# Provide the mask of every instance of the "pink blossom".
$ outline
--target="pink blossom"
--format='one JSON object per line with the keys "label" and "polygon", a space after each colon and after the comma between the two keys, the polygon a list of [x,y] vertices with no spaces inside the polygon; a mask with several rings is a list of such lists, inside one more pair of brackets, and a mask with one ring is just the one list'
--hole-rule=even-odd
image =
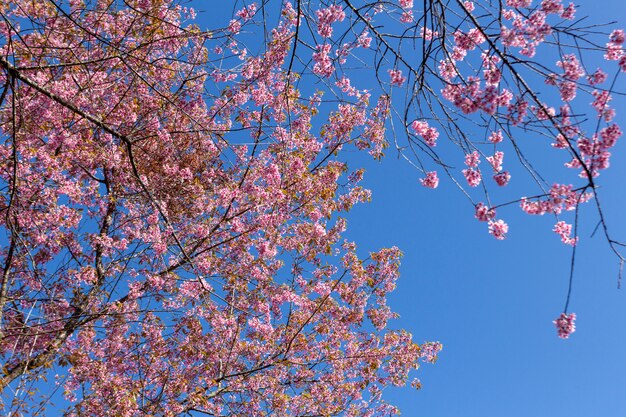
{"label": "pink blossom", "polygon": [[569,20],[573,20],[575,16],[576,8],[574,7],[576,7],[574,3],[569,3],[569,5],[565,8],[561,14],[561,18]]}
{"label": "pink blossom", "polygon": [[438,353],[440,352],[443,347],[441,343],[437,342],[426,342],[420,346],[421,357],[425,359],[428,362],[434,362],[437,358]]}
{"label": "pink blossom", "polygon": [[432,127],[425,121],[419,121],[415,120],[411,125],[412,128],[416,134],[421,136],[428,145],[432,147],[436,146],[436,141],[439,135],[439,133],[436,128]]}
{"label": "pink blossom", "polygon": [[600,84],[605,82],[607,78],[607,74],[604,72],[599,68],[596,71],[587,77],[588,80],[591,85],[595,85]]}
{"label": "pink blossom", "polygon": [[472,50],[477,46],[485,42],[485,38],[481,31],[475,28],[466,33],[459,30],[453,33],[454,38],[456,46],[463,50],[467,51]]}
{"label": "pink blossom", "polygon": [[504,171],[493,175],[493,178],[498,185],[501,186],[505,186],[509,183],[511,176],[509,172],[508,171]]}
{"label": "pink blossom", "polygon": [[557,319],[553,321],[554,325],[556,326],[559,337],[563,339],[567,339],[576,329],[575,325],[576,315],[575,313],[565,314],[567,313],[562,313]]}
{"label": "pink blossom", "polygon": [[508,113],[509,118],[513,123],[513,125],[519,125],[523,121],[527,114],[528,102],[519,98],[515,103],[508,106]]}
{"label": "pink blossom", "polygon": [[495,217],[496,213],[495,209],[487,207],[484,203],[480,202],[475,206],[475,218],[479,220],[479,221],[486,222],[491,220]]}
{"label": "pink blossom", "polygon": [[439,183],[439,179],[436,171],[426,172],[426,177],[422,179],[420,179],[420,183],[425,187],[434,189],[438,187]]}
{"label": "pink blossom", "polygon": [[501,80],[502,75],[500,70],[492,64],[489,69],[483,71],[483,73],[485,80],[486,85],[491,86],[499,84]]}
{"label": "pink blossom", "polygon": [[506,237],[506,233],[508,233],[508,225],[504,221],[500,219],[501,220],[490,220],[488,224],[489,229],[489,233],[493,235],[496,239],[500,240],[504,240]]}
{"label": "pink blossom", "polygon": [[[601,115],[602,119],[607,122],[611,122],[612,121],[616,114],[615,109],[607,108],[605,108]],[[625,63],[626,65],[626,61],[625,59]]]}
{"label": "pink blossom", "polygon": [[615,30],[611,33],[609,37],[609,41],[606,45],[606,52],[604,58],[608,60],[620,60],[624,54],[623,48],[622,46],[625,40],[625,36],[624,31],[620,29],[621,30]]}
{"label": "pink blossom", "polygon": [[561,100],[565,102],[569,102],[575,98],[577,93],[577,87],[575,83],[571,81],[566,81],[559,83],[559,91],[561,96]]}
{"label": "pink blossom", "polygon": [[623,30],[619,29],[618,30],[614,30],[609,36],[610,42],[614,43],[618,45],[622,45],[625,41],[626,40],[626,36]]}
{"label": "pink blossom", "polygon": [[465,155],[465,165],[469,167],[477,167],[480,162],[480,156],[477,151],[473,151],[472,153],[468,154]]}
{"label": "pink blossom", "polygon": [[229,23],[228,27],[228,31],[232,33],[233,34],[237,34],[240,32],[241,26],[242,26],[240,22],[236,20],[231,20]]}
{"label": "pink blossom", "polygon": [[332,5],[330,7],[318,10],[316,11],[318,34],[323,37],[327,38],[332,36],[333,30],[331,25],[338,21],[343,21],[345,18],[345,13],[341,7],[337,5]]}
{"label": "pink blossom", "polygon": [[498,172],[502,170],[502,166],[504,154],[502,151],[496,151],[494,155],[486,158],[490,165],[491,165],[495,172]]}
{"label": "pink blossom", "polygon": [[550,14],[561,14],[563,11],[563,5],[561,4],[561,0],[543,0],[541,4],[541,8],[545,13]]}
{"label": "pink blossom", "polygon": [[236,13],[236,16],[240,17],[245,23],[253,18],[255,13],[256,13],[257,7],[256,3],[253,3],[240,10]]}
{"label": "pink blossom", "polygon": [[561,237],[562,242],[568,245],[575,246],[577,242],[578,238],[576,237],[572,238],[571,235],[572,229],[572,225],[567,223],[563,221],[558,221],[553,230],[556,233]]}
{"label": "pink blossom", "polygon": [[594,100],[592,103],[592,107],[597,111],[599,115],[603,114],[608,106],[608,104],[612,99],[611,95],[610,95],[609,91],[605,91],[593,90],[592,95],[594,96]]}
{"label": "pink blossom", "polygon": [[610,148],[614,146],[617,140],[622,134],[620,127],[616,124],[611,124],[609,127],[603,128],[600,132],[600,139],[601,137],[600,146],[602,150]]}
{"label": "pink blossom", "polygon": [[497,104],[500,106],[509,106],[509,104],[513,97],[512,93],[506,89],[502,89],[502,90],[500,94],[497,99]]}
{"label": "pink blossom", "polygon": [[434,38],[439,36],[439,34],[437,31],[433,31],[430,29],[426,27],[422,27],[419,32],[418,36],[422,37],[426,40],[433,40]]}
{"label": "pink blossom", "polygon": [[453,79],[457,74],[457,70],[455,65],[452,61],[445,59],[447,60],[441,60],[438,66],[439,74],[445,79],[443,80],[449,81]]}
{"label": "pink blossom", "polygon": [[557,61],[556,65],[564,70],[563,76],[564,79],[574,81],[582,77],[585,73],[577,57],[573,54],[566,54],[562,60]]}
{"label": "pink blossom", "polygon": [[556,114],[555,110],[553,107],[549,107],[546,105],[542,103],[542,105],[537,107],[538,106],[533,106],[532,105],[531,110],[535,112],[536,115],[538,120],[547,120],[555,116]]}
{"label": "pink blossom", "polygon": [[469,186],[474,187],[478,186],[480,183],[482,179],[481,173],[479,169],[469,168],[467,169],[462,170],[463,175],[464,175]]}
{"label": "pink blossom", "polygon": [[317,45],[317,52],[313,54],[313,59],[315,63],[313,68],[313,72],[317,75],[324,77],[330,77],[334,71],[333,65],[329,55],[328,55],[331,49],[331,44],[325,44],[323,45]]}
{"label": "pink blossom", "polygon": [[498,130],[491,133],[491,134],[489,137],[489,141],[494,144],[496,144],[502,142],[503,138],[502,132]]}
{"label": "pink blossom", "polygon": [[408,10],[403,12],[400,18],[400,21],[403,23],[410,23],[414,21],[413,12],[412,10]]}
{"label": "pink blossom", "polygon": [[354,87],[351,84],[351,83],[350,79],[344,76],[334,84],[339,87],[341,91],[349,95],[350,96],[360,97],[361,93]]}
{"label": "pink blossom", "polygon": [[554,73],[550,73],[552,74],[547,75],[544,81],[545,84],[548,85],[556,86],[557,84],[558,75]]}
{"label": "pink blossom", "polygon": [[507,0],[506,2],[507,6],[511,7],[520,8],[530,7],[532,0]]}
{"label": "pink blossom", "polygon": [[402,71],[400,70],[395,69],[391,70],[388,70],[391,80],[391,85],[393,85],[401,87],[405,80],[405,77],[402,76]]}
{"label": "pink blossom", "polygon": [[552,144],[553,147],[559,149],[566,149],[570,146],[568,141],[562,134],[558,134],[555,139],[555,143]]}
{"label": "pink blossom", "polygon": [[371,38],[369,34],[366,30],[361,33],[357,40],[358,47],[359,46],[363,48],[369,48],[371,43],[372,38]]}
{"label": "pink blossom", "polygon": [[554,184],[551,188],[547,198],[543,200],[532,201],[524,197],[521,200],[521,209],[528,214],[535,215],[542,215],[548,213],[560,214],[563,210],[570,211],[575,209],[579,204],[588,201],[593,195],[588,193],[581,195],[580,192],[572,190],[572,185]]}

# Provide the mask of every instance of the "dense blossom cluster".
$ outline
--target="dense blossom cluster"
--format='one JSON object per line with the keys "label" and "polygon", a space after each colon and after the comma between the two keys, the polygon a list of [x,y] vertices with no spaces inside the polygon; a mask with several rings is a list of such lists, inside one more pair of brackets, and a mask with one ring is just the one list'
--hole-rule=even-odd
{"label": "dense blossom cluster", "polygon": [[432,147],[436,146],[436,142],[439,135],[439,133],[436,128],[429,126],[428,122],[424,121],[417,120],[410,124],[415,134],[421,136],[424,141],[428,145]]}
{"label": "dense blossom cluster", "polygon": [[401,87],[404,82],[406,78],[402,76],[402,71],[400,70],[389,70],[389,74],[391,79],[391,85]]}
{"label": "dense blossom cluster", "polygon": [[336,22],[342,22],[345,18],[345,14],[341,6],[334,5],[327,8],[321,9],[316,11],[317,20],[318,34],[323,37],[327,38],[331,37],[333,33],[332,24]]}
{"label": "dense blossom cluster", "polygon": [[490,220],[488,223],[489,233],[493,235],[496,239],[501,240],[505,239],[506,235],[508,231],[508,226],[503,220],[499,219],[500,220]]}
{"label": "dense blossom cluster", "polygon": [[556,227],[552,230],[560,236],[563,243],[573,246],[575,246],[578,238],[571,238],[572,229],[572,225],[568,224],[564,221],[560,221],[554,226]]}
{"label": "dense blossom cluster", "polygon": [[[576,33],[575,22],[565,32],[557,22],[574,17],[575,6],[556,0],[508,0],[502,4],[466,1],[441,4],[450,21],[410,0],[387,2],[281,2],[273,19],[268,2],[248,3],[217,29],[204,32],[189,23],[197,13],[171,0],[70,1],[57,7],[29,0],[3,2],[0,26],[0,170],[3,279],[0,288],[0,354],[4,364],[0,387],[6,415],[28,414],[30,389],[44,384],[47,371],[56,373],[70,403],[67,416],[224,415],[389,415],[398,412],[382,398],[385,386],[405,384],[422,362],[434,362],[442,346],[436,342],[417,344],[410,333],[390,328],[396,315],[386,301],[398,278],[400,251],[395,247],[364,254],[342,237],[347,227],[345,212],[372,197],[360,184],[364,171],[347,166],[346,149],[380,158],[393,140],[400,154],[421,172],[419,184],[432,189],[453,183],[463,189],[479,219],[496,239],[504,239],[510,229],[487,191],[516,192],[515,155],[543,190],[519,201],[524,213],[558,215],[554,230],[565,244],[576,245],[575,227],[561,218],[597,193],[595,178],[609,166],[610,152],[622,136],[611,103],[614,93],[608,74],[626,71],[625,32],[615,29],[599,52],[613,67],[588,71],[579,52],[558,37]],[[522,149],[528,136],[549,138],[546,148],[564,157],[580,186],[545,183],[526,160]],[[534,66],[530,60],[548,39],[559,44],[559,55]],[[574,332],[574,314],[556,320],[561,338]],[[380,82],[364,86],[357,69]],[[536,92],[547,85],[555,91],[554,98]],[[580,115],[589,113],[593,122],[589,129]],[[587,98],[588,112],[574,109]]]}
{"label": "dense blossom cluster", "polygon": [[430,188],[437,188],[439,184],[439,179],[436,171],[431,171],[426,173],[426,177],[422,179],[420,179],[421,184],[425,187]]}
{"label": "dense blossom cluster", "polygon": [[[9,5],[16,20],[26,12],[33,21],[49,22],[25,37],[3,46],[3,57],[10,51],[13,61],[2,60],[2,132],[0,178],[5,189],[15,190],[4,195],[2,225],[10,239],[1,251],[13,281],[0,295],[3,310],[0,350],[5,366],[0,386],[7,399],[15,386],[45,375],[49,363],[61,375],[66,399],[72,403],[66,415],[171,416],[194,412],[218,415],[259,415],[267,410],[276,415],[318,415],[342,411],[355,416],[364,412],[393,413],[395,409],[384,401],[381,393],[386,385],[403,385],[422,361],[434,362],[440,343],[416,344],[408,332],[388,329],[388,321],[397,316],[385,302],[398,276],[400,251],[393,247],[359,257],[356,245],[341,239],[347,224],[340,214],[371,197],[359,184],[363,171],[352,171],[334,155],[351,144],[379,159],[385,147],[390,101],[384,94],[370,107],[371,93],[354,88],[346,76],[335,85],[355,102],[342,102],[314,129],[314,117],[320,113],[321,92],[306,96],[294,87],[296,76],[283,71],[298,22],[298,12],[287,2],[264,52],[256,56],[236,39],[259,17],[258,5],[252,3],[237,12],[224,30],[227,39],[208,40],[180,24],[194,13],[167,2],[129,1],[122,10],[75,9],[71,19],[23,0]],[[335,53],[331,42],[317,46],[311,70],[324,79],[335,75]],[[332,26],[346,17],[340,5],[318,10],[319,36],[334,37]],[[213,56],[230,54],[238,62],[231,67],[210,65]],[[371,45],[370,33],[364,32],[344,50]],[[20,306],[5,308],[7,297],[21,300]],[[27,51],[41,47],[49,52],[35,57]],[[205,96],[211,81],[220,94]],[[94,33],[88,36],[77,22],[93,27]],[[33,405],[20,398],[3,404]],[[436,172],[425,185],[436,187]],[[17,92],[6,90],[9,79]],[[17,126],[13,114],[23,114]],[[42,290],[54,297],[41,299]],[[110,48],[111,38],[121,42]]]}
{"label": "dense blossom cluster", "polygon": [[567,313],[563,313],[553,322],[557,329],[558,335],[560,338],[567,339],[576,329],[575,325],[576,315],[575,313],[565,314]]}

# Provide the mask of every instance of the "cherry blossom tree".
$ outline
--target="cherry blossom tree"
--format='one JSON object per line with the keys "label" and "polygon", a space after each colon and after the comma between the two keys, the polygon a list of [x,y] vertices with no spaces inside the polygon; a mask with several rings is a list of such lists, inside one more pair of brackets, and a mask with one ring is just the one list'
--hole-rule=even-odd
{"label": "cherry blossom tree", "polygon": [[[355,149],[379,159],[391,147],[418,171],[423,187],[457,186],[469,201],[468,207],[496,239],[504,239],[509,227],[499,212],[513,203],[529,214],[555,216],[554,232],[575,251],[579,205],[592,199],[597,210],[600,229],[621,263],[620,243],[612,237],[600,203],[597,181],[621,132],[610,104],[620,72],[626,71],[623,31],[577,21],[575,6],[554,0],[459,1],[378,1],[346,0],[237,2],[231,19],[202,29],[191,5],[169,0],[8,0],[0,4],[0,187],[0,264],[0,339],[2,404],[4,415],[133,416],[219,415],[352,416],[391,415],[398,411],[382,398],[385,386],[421,383],[412,375],[422,362],[434,362],[442,345],[436,342],[416,343],[410,333],[395,328],[387,296],[395,287],[401,253],[395,246],[364,255],[342,235],[347,226],[345,213],[371,196],[360,184],[364,171],[345,163],[344,152]],[[545,145],[540,154],[551,154],[549,165],[525,156],[530,138]],[[573,333],[575,315],[567,311],[555,321],[560,337]],[[605,59],[604,69],[588,68],[583,62],[594,54]],[[541,170],[568,181],[549,182]]]}

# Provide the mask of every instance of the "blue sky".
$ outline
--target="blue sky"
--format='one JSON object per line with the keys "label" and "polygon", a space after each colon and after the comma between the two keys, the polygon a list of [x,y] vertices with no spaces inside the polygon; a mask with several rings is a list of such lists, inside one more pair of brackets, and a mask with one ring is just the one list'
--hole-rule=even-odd
{"label": "blue sky", "polygon": [[[577,313],[577,331],[567,340],[558,339],[552,322],[562,311],[566,296],[571,252],[551,230],[555,218],[527,216],[515,205],[498,213],[509,223],[510,232],[506,241],[497,241],[487,234],[485,225],[474,220],[471,206],[447,180],[435,191],[419,187],[417,171],[396,159],[391,153],[380,163],[368,164],[365,183],[373,192],[372,204],[355,208],[350,217],[350,236],[369,249],[387,245],[398,245],[404,252],[399,286],[388,302],[402,315],[395,325],[410,330],[417,340],[439,340],[445,345],[438,362],[420,369],[423,387],[419,392],[409,389],[388,389],[386,398],[399,406],[404,416],[452,417],[493,416],[575,417],[618,416],[626,414],[626,289],[616,290],[619,264],[601,235],[589,239],[598,218],[591,204],[583,206],[581,231],[570,311]],[[599,176],[600,194],[610,227],[616,236],[626,236],[626,226],[623,215],[626,208],[626,152],[622,143],[614,149],[611,168]],[[590,15],[593,23],[616,20],[626,24],[626,10],[621,2],[583,0],[577,16]],[[612,103],[618,112],[617,123],[625,119],[626,107],[622,99]],[[619,81],[623,92],[625,84],[623,76]]]}
{"label": "blue sky", "polygon": [[[498,212],[509,223],[510,232],[506,241],[497,241],[487,233],[485,224],[474,220],[472,206],[445,177],[437,190],[422,188],[417,180],[423,175],[390,152],[380,163],[361,158],[356,165],[366,167],[365,184],[374,193],[371,204],[358,206],[349,214],[348,238],[356,240],[363,252],[397,244],[404,253],[398,288],[388,302],[402,316],[389,327],[409,329],[417,341],[441,341],[445,347],[436,365],[423,365],[418,374],[424,386],[419,392],[409,388],[387,390],[386,399],[400,407],[403,416],[454,417],[493,416],[574,417],[617,416],[626,414],[626,289],[616,290],[619,265],[602,236],[590,237],[598,218],[591,203],[583,206],[578,253],[570,311],[577,313],[577,330],[568,341],[559,339],[552,321],[562,312],[567,292],[571,251],[551,230],[555,222],[553,217],[531,217],[522,213],[517,204]],[[614,236],[626,237],[626,223],[622,220],[626,202],[626,152],[622,143],[614,150],[611,167],[599,177],[603,208]],[[626,13],[620,0],[602,1],[581,0],[578,16],[590,15],[590,24],[617,20],[626,24]],[[624,99],[612,102],[618,113],[618,124],[626,114]],[[542,164],[554,154],[538,154]],[[208,14],[200,14],[200,23]],[[623,92],[624,77],[619,80]]]}

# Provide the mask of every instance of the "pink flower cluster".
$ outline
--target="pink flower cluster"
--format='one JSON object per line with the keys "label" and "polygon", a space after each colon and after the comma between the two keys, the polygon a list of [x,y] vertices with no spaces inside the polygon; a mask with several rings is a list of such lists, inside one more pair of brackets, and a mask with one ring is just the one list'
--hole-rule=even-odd
{"label": "pink flower cluster", "polygon": [[575,313],[565,314],[567,313],[562,313],[557,319],[553,321],[553,322],[557,329],[558,336],[563,339],[567,339],[576,329],[575,325],[576,315]]}
{"label": "pink flower cluster", "polygon": [[496,144],[502,142],[503,138],[503,135],[501,131],[493,131],[489,137],[489,141],[494,144]]}
{"label": "pink flower cluster", "polygon": [[560,14],[563,12],[564,8],[562,4],[561,5],[561,0],[543,0],[541,4],[541,7],[542,11],[548,14],[552,13],[553,14]]}
{"label": "pink flower cluster", "polygon": [[563,210],[570,211],[575,209],[579,202],[582,203],[588,201],[592,195],[587,193],[582,195],[578,192],[572,189],[572,185],[568,185],[554,184],[551,188],[546,200],[531,201],[524,197],[521,201],[521,209],[528,214],[535,215],[542,215],[548,213],[560,214]]}
{"label": "pink flower cluster", "polygon": [[532,0],[507,0],[506,2],[507,6],[517,8],[521,8],[530,7]]}
{"label": "pink flower cluster", "polygon": [[480,202],[475,206],[475,218],[479,220],[479,221],[486,222],[491,220],[495,218],[496,211],[492,208],[487,207],[484,203]]}
{"label": "pink flower cluster", "polygon": [[568,245],[575,246],[578,240],[578,237],[571,237],[572,229],[572,225],[567,223],[563,221],[558,221],[553,230],[556,233],[561,237],[562,242]]}
{"label": "pink flower cluster", "polygon": [[243,8],[236,13],[236,16],[240,18],[245,22],[251,20],[254,16],[257,10],[257,6],[255,2]]}
{"label": "pink flower cluster", "polygon": [[502,168],[504,153],[501,151],[496,151],[493,156],[490,156],[486,158],[487,160],[490,164],[495,172],[499,172],[503,169]]}
{"label": "pink flower cluster", "polygon": [[438,354],[444,346],[439,342],[426,342],[420,346],[420,356],[428,362],[435,363]]}
{"label": "pink flower cluster", "polygon": [[593,86],[600,84],[605,82],[607,78],[607,74],[604,72],[599,68],[593,73],[591,74],[587,77],[588,82]]}
{"label": "pink flower cluster", "polygon": [[593,90],[592,93],[594,100],[591,104],[593,108],[597,111],[598,117],[602,118],[606,121],[611,121],[615,113],[609,107],[609,103],[612,99],[612,98],[608,90],[601,91],[599,90]]}
{"label": "pink flower cluster", "polygon": [[412,10],[408,10],[403,12],[400,18],[400,21],[403,23],[409,23],[413,22],[414,19],[413,12]]}
{"label": "pink flower cluster", "polygon": [[480,161],[480,157],[477,151],[475,151],[470,154],[465,154],[465,165],[469,167],[463,170],[462,172],[465,177],[467,182],[471,187],[475,187],[479,185],[482,179],[481,171],[477,168]]}
{"label": "pink flower cluster", "polygon": [[506,186],[508,183],[511,177],[508,171],[502,171],[502,167],[504,154],[502,151],[496,151],[493,156],[490,156],[486,158],[492,167],[495,173],[493,176],[494,181],[500,186]]}
{"label": "pink flower cluster", "polygon": [[623,45],[625,41],[626,37],[623,30],[614,30],[609,37],[609,41],[606,45],[606,52],[604,56],[605,60],[614,60],[619,61],[622,71],[626,71],[624,67],[624,54]]}
{"label": "pink flower cluster", "polygon": [[328,38],[332,36],[333,30],[331,25],[337,21],[342,22],[345,18],[345,13],[341,7],[337,5],[333,5],[323,9],[317,10],[316,15],[318,21],[317,22],[318,34],[324,38]]}
{"label": "pink flower cluster", "polygon": [[[513,95],[506,89],[498,90],[497,85],[488,85],[482,90],[480,78],[471,76],[467,80],[467,84],[449,84],[441,91],[444,98],[451,102],[465,114],[469,114],[477,111],[481,109],[492,116],[500,106],[508,106]],[[451,72],[445,74],[444,78],[457,73],[452,63]],[[444,64],[440,64],[440,70],[448,71]]]}
{"label": "pink flower cluster", "polygon": [[490,55],[487,53],[483,53],[482,56],[483,63],[483,67],[486,68],[483,72],[484,79],[487,86],[496,86],[500,83],[502,75],[500,69],[496,66],[502,61],[499,57],[494,55]]}
{"label": "pink flower cluster", "polygon": [[417,121],[412,122],[411,127],[417,135],[420,135],[428,145],[432,147],[436,146],[436,141],[439,135],[439,133],[436,128],[429,126],[428,122],[424,121],[419,121],[415,120]]}
{"label": "pink flower cluster", "polygon": [[434,38],[439,36],[439,33],[430,29],[426,27],[422,27],[419,32],[418,36],[422,37],[426,40],[433,40]]}
{"label": "pink flower cluster", "polygon": [[[503,14],[506,19],[513,20],[512,27],[508,29],[504,24],[501,28],[501,34],[502,42],[505,46],[521,48],[520,53],[531,58],[535,55],[537,45],[543,42],[547,36],[552,33],[552,27],[545,21],[547,14],[544,10],[537,10],[533,12],[527,17],[522,14],[510,10]],[[530,4],[530,0],[516,0],[507,2],[516,4],[518,5],[510,7],[529,7],[525,4]]]}
{"label": "pink flower cluster", "polygon": [[500,186],[505,186],[509,183],[511,176],[509,172],[507,171],[503,171],[493,175],[493,178],[496,183]]}
{"label": "pink flower cluster", "polygon": [[[599,176],[599,171],[609,167],[609,161],[611,154],[608,150],[616,144],[618,138],[622,136],[622,131],[617,124],[612,124],[600,130],[600,135],[594,135],[590,138],[584,137],[579,138],[577,142],[577,146],[584,161],[587,168],[593,177]],[[579,159],[574,159],[565,166],[572,168],[580,168],[581,166]],[[582,177],[587,177],[587,171],[583,170],[580,175]]]}
{"label": "pink flower cluster", "polygon": [[480,163],[480,156],[477,151],[473,151],[472,153],[468,154],[465,155],[465,165],[469,167],[477,167]]}
{"label": "pink flower cluster", "polygon": [[312,57],[315,64],[313,68],[313,73],[320,76],[325,78],[329,77],[333,74],[334,70],[331,58],[329,57],[329,53],[331,49],[331,44],[325,44],[323,45],[317,45],[317,52],[314,53]]}
{"label": "pink flower cluster", "polygon": [[439,183],[439,179],[436,171],[426,172],[426,177],[422,179],[420,179],[420,183],[425,187],[434,189],[438,187]]}
{"label": "pink flower cluster", "polygon": [[366,48],[366,49],[370,47],[372,38],[371,37],[367,31],[368,30],[364,30],[359,36],[357,40],[357,44],[359,47]]}
{"label": "pink flower cluster", "polygon": [[455,31],[453,35],[456,46],[461,49],[465,51],[473,50],[475,48],[486,41],[485,37],[479,29],[475,28],[470,30],[466,33],[459,30]]}
{"label": "pink flower cluster", "polygon": [[561,14],[562,19],[572,20],[574,19],[576,10],[576,7],[574,3],[569,3],[569,4],[564,10]]}
{"label": "pink flower cluster", "polygon": [[508,233],[508,225],[504,221],[500,219],[501,220],[495,220],[489,221],[488,225],[489,229],[489,233],[493,235],[496,239],[500,240],[504,240],[506,237],[506,233]]}
{"label": "pink flower cluster", "polygon": [[480,183],[482,181],[482,177],[481,173],[479,169],[469,168],[462,170],[462,172],[469,186],[473,187],[477,187]]}
{"label": "pink flower cluster", "polygon": [[413,22],[413,12],[411,9],[413,8],[414,4],[413,0],[399,0],[399,4],[403,11],[401,15],[400,20],[402,23],[409,23]]}
{"label": "pink flower cluster", "polygon": [[576,96],[577,89],[576,82],[577,80],[585,75],[581,65],[577,58],[574,54],[566,54],[561,61],[557,61],[556,65],[563,69],[564,73],[562,75],[563,80],[558,85],[562,101],[567,102],[573,100]]}
{"label": "pink flower cluster", "polygon": [[391,85],[394,86],[394,85],[399,87],[403,84],[406,79],[406,78],[402,76],[402,71],[400,70],[394,69],[392,70],[388,70],[391,80]]}
{"label": "pink flower cluster", "polygon": [[526,116],[528,108],[528,102],[520,98],[515,103],[511,104],[507,107],[508,113],[508,118],[510,119],[514,126],[520,125]]}
{"label": "pink flower cluster", "polygon": [[233,19],[229,23],[228,28],[227,28],[229,32],[233,34],[237,34],[240,32],[242,24],[238,21]]}
{"label": "pink flower cluster", "polygon": [[[458,72],[456,65],[451,60],[445,59],[447,60],[441,60],[438,66],[439,73],[445,81],[450,81],[457,76]],[[424,32],[424,39],[429,39],[425,37],[426,32]],[[425,29],[427,28],[422,28]]]}

